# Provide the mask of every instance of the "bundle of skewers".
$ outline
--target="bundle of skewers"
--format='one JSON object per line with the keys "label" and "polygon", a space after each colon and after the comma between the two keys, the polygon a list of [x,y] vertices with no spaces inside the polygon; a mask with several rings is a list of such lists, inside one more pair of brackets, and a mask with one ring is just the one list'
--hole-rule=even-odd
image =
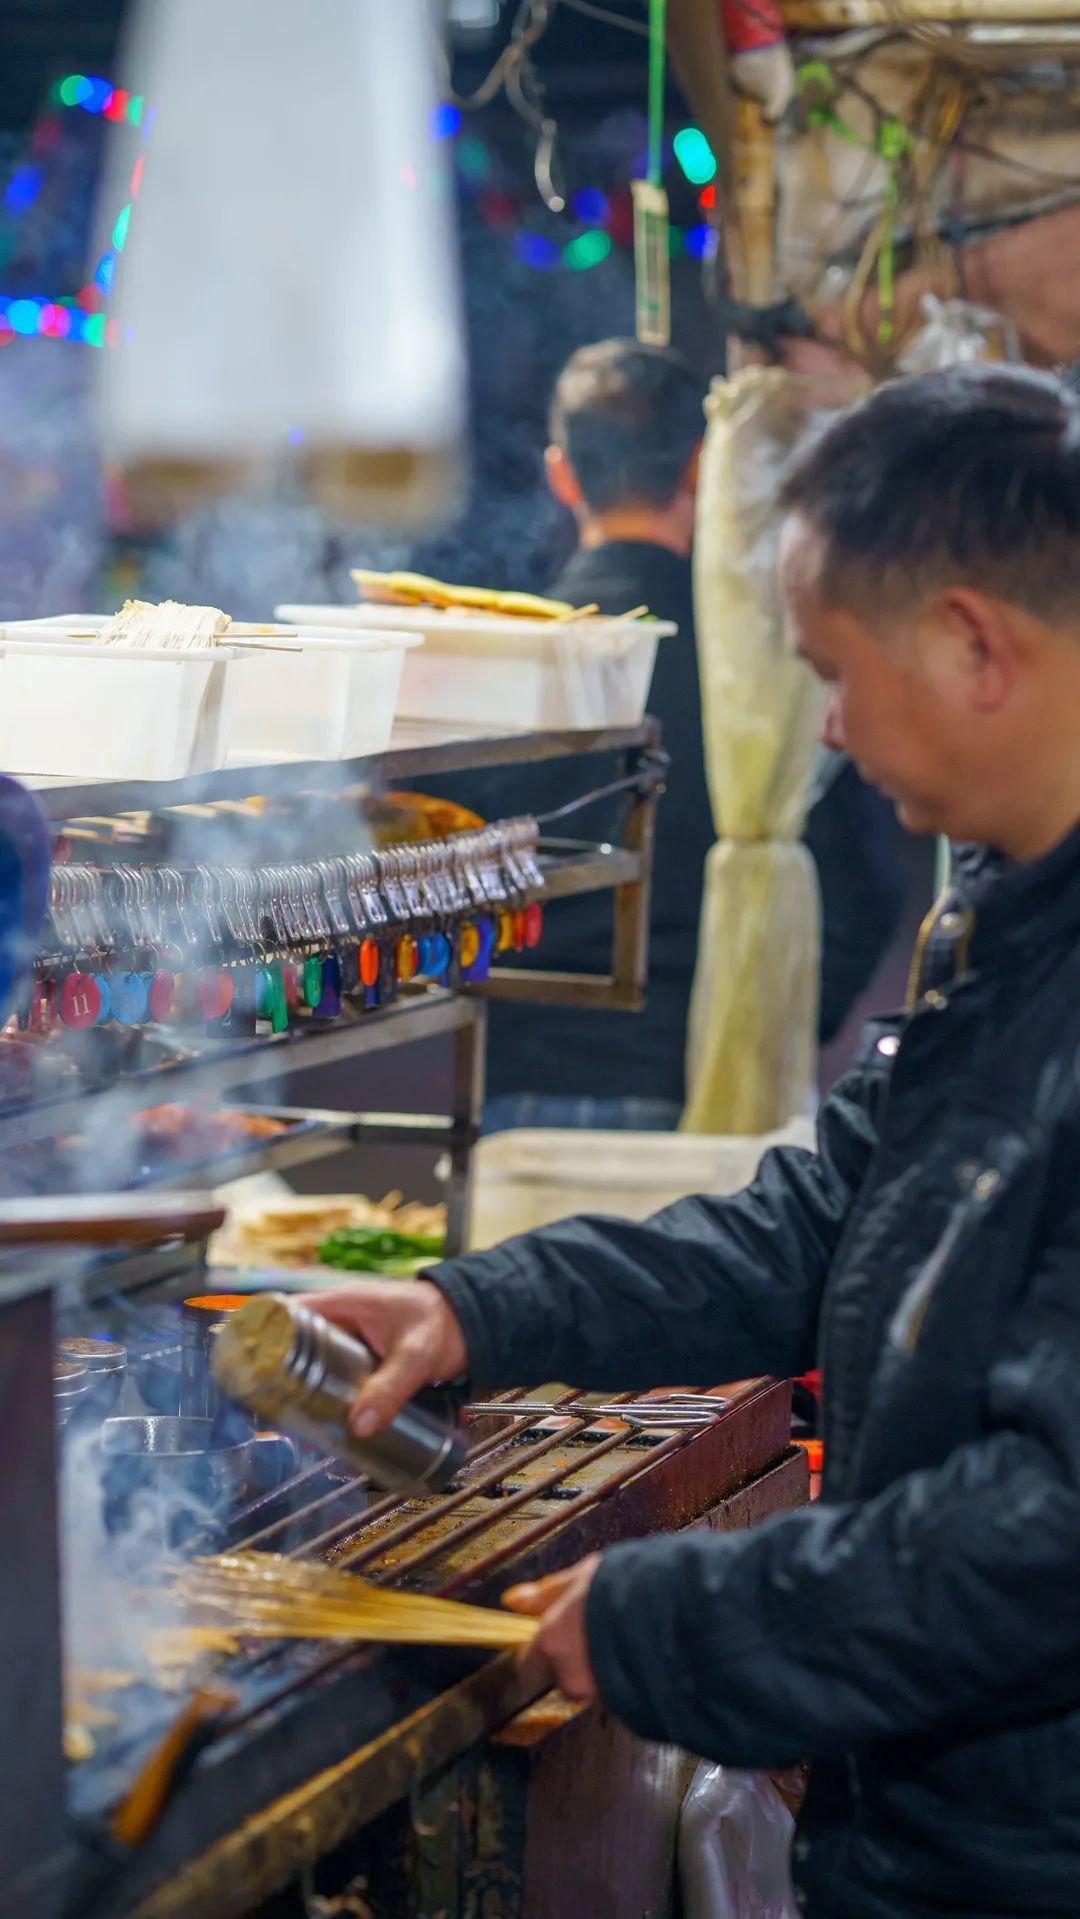
{"label": "bundle of skewers", "polygon": [[536,1620],[499,1610],[378,1586],[347,1571],[269,1554],[248,1552],[197,1560],[173,1575],[172,1591],[193,1623],[194,1648],[205,1651],[205,1629],[222,1628],[237,1641],[250,1638],[330,1640],[354,1642],[507,1648],[527,1646],[535,1636]]}

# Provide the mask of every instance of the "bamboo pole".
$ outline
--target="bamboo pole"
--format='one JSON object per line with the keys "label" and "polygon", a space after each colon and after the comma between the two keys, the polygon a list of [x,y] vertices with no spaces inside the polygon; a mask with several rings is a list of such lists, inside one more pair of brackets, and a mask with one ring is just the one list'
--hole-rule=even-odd
{"label": "bamboo pole", "polygon": [[899,7],[886,0],[780,0],[786,26],[791,31],[814,31],[896,24],[900,12],[915,22],[930,24],[1011,24],[1027,27],[1080,20],[1080,0],[1000,0],[901,0]]}
{"label": "bamboo pole", "polygon": [[692,111],[694,120],[706,135],[717,162],[717,189],[723,203],[727,200],[731,182],[734,129],[734,103],[730,85],[728,56],[720,25],[720,15],[715,0],[668,0],[666,38],[670,62]]}
{"label": "bamboo pole", "polygon": [[[741,96],[736,104],[732,202],[733,216],[727,224],[724,238],[729,287],[736,300],[759,306],[770,304],[774,291],[775,134],[755,100]],[[729,373],[755,356],[734,339],[729,342]]]}

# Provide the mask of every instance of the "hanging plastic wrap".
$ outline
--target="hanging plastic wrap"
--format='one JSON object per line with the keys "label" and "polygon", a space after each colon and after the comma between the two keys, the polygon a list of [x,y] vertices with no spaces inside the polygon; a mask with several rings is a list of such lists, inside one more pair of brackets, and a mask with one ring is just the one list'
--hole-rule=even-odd
{"label": "hanging plastic wrap", "polygon": [[731,60],[732,79],[738,91],[759,102],[765,119],[771,123],[781,119],[791,102],[795,89],[794,64],[785,32],[783,13],[777,0],[719,0],[722,29]]}
{"label": "hanging plastic wrap", "polygon": [[[682,1130],[726,1134],[767,1133],[811,1107],[815,1067],[819,953],[819,906],[813,864],[801,843],[806,791],[823,705],[822,689],[786,641],[775,579],[779,523],[774,500],[780,469],[816,409],[827,403],[820,383],[774,369],[746,368],[730,381],[714,381],[707,404],[708,426],[702,457],[695,564],[696,620],[707,772],[718,840],[709,854],[688,1035],[688,1101]],[[847,396],[830,390],[832,405]]]}
{"label": "hanging plastic wrap", "polygon": [[898,362],[899,370],[907,374],[922,374],[940,370],[959,363],[986,362],[1019,362],[1022,358],[1015,326],[1001,314],[960,299],[943,301],[932,294],[925,294],[920,304],[923,322]]}
{"label": "hanging plastic wrap", "polygon": [[681,1810],[678,1846],[679,1879],[684,1919],[799,1919],[789,1875],[789,1859],[794,1828],[793,1816],[770,1778],[764,1774],[743,1772],[704,1762],[697,1769]]}
{"label": "hanging plastic wrap", "polygon": [[130,144],[114,140],[101,207],[107,215],[138,187],[129,222],[112,230],[113,293],[100,381],[105,450],[128,477],[131,510],[151,520],[210,496],[263,484],[278,469],[305,480],[326,512],[366,522],[413,523],[442,508],[455,470],[464,409],[464,363],[455,256],[453,187],[446,141],[433,137],[438,94],[436,33],[426,0],[397,0],[386,6],[327,0],[306,7],[291,0],[144,0],[134,13],[126,66],[132,88],[145,95],[145,160],[129,187]]}

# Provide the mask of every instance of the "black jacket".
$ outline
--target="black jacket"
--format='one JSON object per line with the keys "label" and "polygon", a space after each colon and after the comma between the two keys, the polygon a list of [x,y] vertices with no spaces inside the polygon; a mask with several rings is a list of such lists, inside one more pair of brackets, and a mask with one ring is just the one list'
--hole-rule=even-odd
{"label": "black jacket", "polygon": [[588,1603],[589,1642],[604,1700],[637,1731],[740,1766],[815,1761],[795,1855],[795,1884],[814,1919],[921,1919],[927,1915],[1078,1915],[1080,1904],[1080,1269],[1080,827],[1043,862],[1010,868],[985,853],[960,862],[954,898],[925,951],[914,1013],[870,1025],[859,1062],[821,1108],[818,1153],[774,1152],[744,1195],[683,1201],[646,1224],[577,1220],[445,1266],[436,1276],[462,1320],[478,1386],[565,1380],[608,1390],[823,1368],[826,1479],[821,1502],[740,1535],[689,1534],[617,1546],[605,1555]]}

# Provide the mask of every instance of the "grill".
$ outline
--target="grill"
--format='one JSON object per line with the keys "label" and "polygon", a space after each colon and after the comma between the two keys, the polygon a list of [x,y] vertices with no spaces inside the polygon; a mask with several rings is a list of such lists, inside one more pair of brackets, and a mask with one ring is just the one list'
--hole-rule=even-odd
{"label": "grill", "polygon": [[[198,1245],[211,1224],[189,1205],[186,1247],[156,1197],[145,1231],[99,1233],[103,1254],[73,1270],[60,1251],[13,1252],[12,1206],[0,1206],[0,1454],[5,1460],[5,1557],[17,1574],[0,1584],[5,1740],[0,1741],[0,1914],[5,1919],[241,1919],[405,1919],[616,1919],[671,1911],[672,1836],[688,1763],[683,1755],[641,1744],[612,1720],[545,1692],[543,1674],[473,1650],[266,1644],[220,1664],[205,1715],[142,1683],[109,1697],[121,1717],[88,1761],[65,1772],[61,1761],[60,1610],[56,1446],[69,1453],[97,1398],[89,1375],[62,1374],[59,1440],[52,1375],[58,1335],[82,1338],[85,1359],[106,1334],[125,1361],[123,1456],[137,1484],[141,1451],[210,1426],[204,1464],[231,1501],[187,1551],[242,1544],[352,1568],[371,1579],[493,1604],[506,1584],[557,1569],[611,1542],[691,1525],[733,1529],[806,1499],[805,1456],[790,1449],[790,1389],[764,1380],[681,1395],[515,1393],[472,1409],[467,1460],[448,1490],[422,1500],[380,1498],[341,1464],[308,1454],[302,1471],[253,1502],[250,1433],[242,1424],[220,1445],[215,1401],[196,1402],[180,1360],[178,1302],[207,1288]],[[279,866],[286,847],[302,846],[304,863],[362,849],[356,788],[422,791],[429,774],[565,759],[569,792],[627,794],[619,844],[542,843],[544,902],[597,890],[613,890],[611,970],[602,978],[496,965],[482,985],[458,970],[420,988],[405,967],[396,997],[373,1007],[344,991],[336,1018],[294,1020],[272,1040],[242,1019],[240,1032],[197,1035],[182,1021],[164,1052],[139,1033],[78,1033],[81,1078],[4,1094],[0,1146],[36,1190],[50,1187],[53,1145],[96,1124],[86,1091],[110,1084],[109,1129],[154,1102],[279,1089],[283,1076],[351,1064],[424,1040],[446,1048],[451,1083],[444,1113],[278,1109],[286,1131],[213,1167],[215,1178],[327,1157],[351,1144],[436,1146],[447,1151],[448,1251],[466,1244],[471,1166],[483,1094],[484,999],[634,1010],[644,999],[653,818],[665,762],[657,727],[477,739],[442,727],[404,727],[388,753],[357,762],[210,773],[177,783],[44,789],[42,806],[86,844],[106,877],[68,881],[108,900],[132,847],[152,892],[187,860],[229,870]],[[112,1839],[117,1803],[154,1766],[162,1802]],[[241,854],[217,802],[257,792],[274,803],[244,824]],[[115,1665],[133,1665],[139,1622],[117,1595]],[[580,763],[618,754],[619,778],[597,789]],[[132,1173],[140,1192],[186,1176],[167,1167]],[[193,847],[188,810],[207,801],[210,816]],[[163,1738],[184,1731],[164,1764]]]}
{"label": "grill", "polygon": [[[146,1698],[116,1695],[127,1723],[73,1777],[82,1852],[66,1857],[67,1884],[97,1880],[96,1904],[74,1906],[81,1915],[138,1912],[140,1919],[219,1919],[248,1912],[294,1875],[397,1806],[404,1830],[416,1835],[418,1799],[432,1774],[484,1746],[494,1729],[514,1725],[544,1686],[512,1661],[462,1652],[271,1645],[224,1663],[218,1675],[236,1702],[216,1724],[152,1834],[128,1859],[115,1858],[95,1840],[110,1805],[161,1736],[162,1720],[136,1733],[129,1721],[145,1717]],[[542,1575],[615,1540],[704,1522],[728,1529],[806,1496],[803,1457],[789,1451],[790,1395],[788,1386],[759,1380],[700,1395],[506,1397],[473,1410],[467,1463],[446,1493],[420,1500],[375,1499],[363,1480],[336,1478],[333,1464],[319,1464],[230,1520],[230,1542],[351,1568],[372,1580],[492,1603],[511,1580]]]}

